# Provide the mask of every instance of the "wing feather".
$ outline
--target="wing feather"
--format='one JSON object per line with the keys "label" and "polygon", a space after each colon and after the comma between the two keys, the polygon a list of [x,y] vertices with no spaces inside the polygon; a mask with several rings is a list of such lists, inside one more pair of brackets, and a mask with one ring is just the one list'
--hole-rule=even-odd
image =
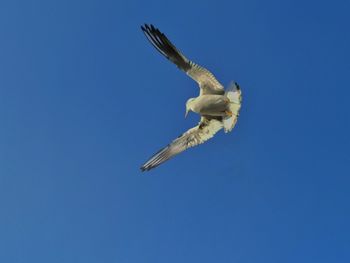
{"label": "wing feather", "polygon": [[141,168],[142,171],[147,171],[154,168],[178,154],[184,151],[189,148],[203,143],[214,136],[223,126],[222,121],[215,119],[209,119],[202,116],[201,122],[195,127],[190,129],[186,132],[180,136],[168,145],[159,151],[144,164]]}
{"label": "wing feather", "polygon": [[165,35],[152,25],[144,24],[141,28],[147,38],[156,49],[164,56],[169,60],[173,62],[176,66],[182,70],[189,76],[198,83],[201,90],[200,94],[217,94],[221,95],[224,94],[224,88],[211,72],[204,68],[187,59],[170,41]]}

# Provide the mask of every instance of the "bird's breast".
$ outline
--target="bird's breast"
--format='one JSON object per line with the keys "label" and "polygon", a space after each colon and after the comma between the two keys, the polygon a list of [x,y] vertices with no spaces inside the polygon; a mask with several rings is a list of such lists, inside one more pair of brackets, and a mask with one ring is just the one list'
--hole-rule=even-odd
{"label": "bird's breast", "polygon": [[201,114],[212,114],[217,115],[218,112],[222,112],[226,110],[228,105],[228,101],[226,97],[221,95],[202,95],[196,99],[195,104],[194,111]]}

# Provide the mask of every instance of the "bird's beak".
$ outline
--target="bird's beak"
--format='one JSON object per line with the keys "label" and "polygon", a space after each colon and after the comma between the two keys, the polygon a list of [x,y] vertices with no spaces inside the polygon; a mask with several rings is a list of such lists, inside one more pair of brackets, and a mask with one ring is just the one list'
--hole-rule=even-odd
{"label": "bird's beak", "polygon": [[189,111],[190,110],[186,109],[185,115],[185,119],[187,116]]}

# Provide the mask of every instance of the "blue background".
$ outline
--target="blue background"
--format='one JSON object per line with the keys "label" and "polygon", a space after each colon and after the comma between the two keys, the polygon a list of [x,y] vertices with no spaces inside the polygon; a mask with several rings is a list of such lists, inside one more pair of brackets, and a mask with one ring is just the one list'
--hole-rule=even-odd
{"label": "blue background", "polygon": [[[349,79],[350,73],[349,1],[255,0],[220,1],[28,1],[4,0],[0,5],[0,262],[128,262],[350,262],[350,193],[350,139]],[[193,112],[188,119],[184,119],[186,100],[199,94],[196,84],[163,58],[148,42],[138,27],[145,22],[152,23],[161,29],[186,56],[211,70],[224,85],[235,79],[241,86],[243,93],[243,105],[238,123],[232,133],[226,135],[222,132],[205,144],[184,153],[148,173],[141,173],[139,167],[155,152],[199,121]]]}

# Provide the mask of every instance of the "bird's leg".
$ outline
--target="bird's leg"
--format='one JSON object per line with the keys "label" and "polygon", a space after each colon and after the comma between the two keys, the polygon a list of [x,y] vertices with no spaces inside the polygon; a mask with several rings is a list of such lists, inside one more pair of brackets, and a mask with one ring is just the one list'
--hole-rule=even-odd
{"label": "bird's leg", "polygon": [[229,117],[233,116],[233,115],[232,111],[228,110],[225,111],[225,112],[227,116],[231,116]]}

